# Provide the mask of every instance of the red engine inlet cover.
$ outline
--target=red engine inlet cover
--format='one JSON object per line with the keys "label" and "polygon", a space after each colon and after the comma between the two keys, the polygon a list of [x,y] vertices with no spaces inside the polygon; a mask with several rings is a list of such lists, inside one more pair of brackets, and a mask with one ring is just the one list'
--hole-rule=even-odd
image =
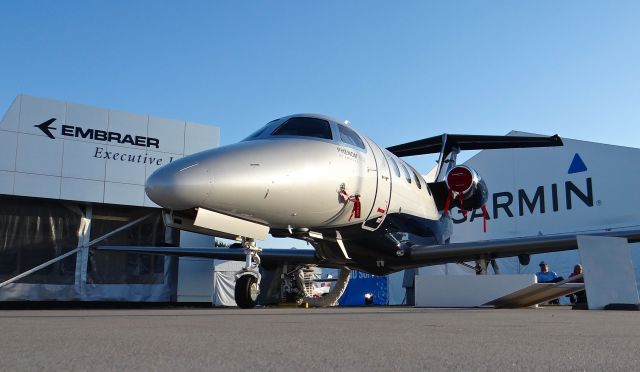
{"label": "red engine inlet cover", "polygon": [[451,190],[458,193],[463,193],[467,191],[472,185],[473,179],[473,175],[470,169],[466,168],[468,167],[457,166],[450,171],[447,176],[447,185],[449,188]]}

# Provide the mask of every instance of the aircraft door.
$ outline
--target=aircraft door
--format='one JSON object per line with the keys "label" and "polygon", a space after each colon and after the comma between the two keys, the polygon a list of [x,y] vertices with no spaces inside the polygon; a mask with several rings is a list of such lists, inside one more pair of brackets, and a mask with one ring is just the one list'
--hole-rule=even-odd
{"label": "aircraft door", "polygon": [[373,231],[377,230],[382,224],[387,214],[390,203],[392,187],[392,180],[390,166],[386,157],[378,145],[372,141],[366,139],[374,157],[377,171],[377,184],[374,202],[371,209],[362,225],[362,229]]}

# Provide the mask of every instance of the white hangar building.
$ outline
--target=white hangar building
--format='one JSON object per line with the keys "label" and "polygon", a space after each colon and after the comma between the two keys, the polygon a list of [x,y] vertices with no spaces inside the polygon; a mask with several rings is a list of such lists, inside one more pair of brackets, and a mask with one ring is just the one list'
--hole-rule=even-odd
{"label": "white hangar building", "polygon": [[[159,208],[147,198],[144,189],[145,178],[159,167],[181,157],[219,145],[219,127],[180,120],[166,119],[23,95],[18,95],[0,123],[0,284],[0,300],[174,301],[178,294],[178,258],[124,253],[90,251],[87,247],[98,238],[103,245],[179,245],[181,233],[164,226]],[[36,271],[30,269],[56,258],[62,258]]]}
{"label": "white hangar building", "polygon": [[[478,171],[489,187],[487,231],[484,233],[482,212],[478,210],[465,216],[457,209],[453,211],[454,224],[452,242],[460,242],[533,236],[544,236],[568,233],[586,234],[605,231],[636,229],[640,226],[640,201],[635,191],[640,184],[640,149],[578,140],[562,137],[564,146],[541,149],[513,149],[480,151],[464,163]],[[538,263],[542,260],[548,261],[551,270],[566,278],[573,270],[574,265],[580,263],[578,250],[532,255],[528,265],[522,265],[517,257],[497,260],[501,274],[532,274],[539,271]],[[454,264],[420,268],[420,275],[473,275],[475,270]],[[636,278],[640,278],[640,243],[630,244]],[[530,133],[512,132],[513,135],[531,135]]]}

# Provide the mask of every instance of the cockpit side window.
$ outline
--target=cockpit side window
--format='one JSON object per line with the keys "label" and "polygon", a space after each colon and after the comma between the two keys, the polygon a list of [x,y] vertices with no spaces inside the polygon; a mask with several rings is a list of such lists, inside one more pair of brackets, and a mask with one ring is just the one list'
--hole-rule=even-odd
{"label": "cockpit side window", "polygon": [[320,138],[332,140],[333,138],[331,131],[331,127],[329,122],[323,119],[304,117],[292,117],[284,123],[276,128],[271,134],[275,136],[296,136]]}
{"label": "cockpit side window", "polygon": [[366,148],[362,140],[358,134],[350,128],[343,125],[338,125],[340,137],[340,139],[343,143],[354,146],[363,150]]}

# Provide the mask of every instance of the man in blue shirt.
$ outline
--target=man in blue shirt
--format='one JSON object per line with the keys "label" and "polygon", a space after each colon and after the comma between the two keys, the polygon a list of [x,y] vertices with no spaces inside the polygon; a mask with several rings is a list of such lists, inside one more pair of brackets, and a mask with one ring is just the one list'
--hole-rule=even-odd
{"label": "man in blue shirt", "polygon": [[540,267],[540,271],[536,273],[538,283],[555,283],[564,280],[564,278],[559,276],[554,272],[549,270],[549,266],[545,261],[541,261],[539,265]]}

